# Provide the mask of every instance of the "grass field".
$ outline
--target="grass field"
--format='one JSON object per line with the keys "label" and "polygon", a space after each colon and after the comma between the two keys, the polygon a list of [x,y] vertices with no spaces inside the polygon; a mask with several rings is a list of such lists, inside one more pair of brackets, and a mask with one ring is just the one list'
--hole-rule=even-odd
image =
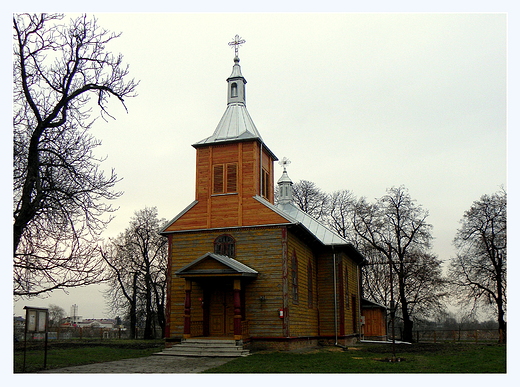
{"label": "grass field", "polygon": [[[97,340],[93,341],[83,340],[77,341],[53,342],[49,343],[47,358],[47,369],[51,369],[102,362],[147,356],[160,351],[164,346],[164,340],[125,340],[101,341]],[[43,343],[38,343],[30,346],[26,352],[25,367],[25,372],[35,372],[43,370],[44,356]],[[23,344],[19,342],[14,352],[14,372],[17,373],[23,372],[24,355]]]}
{"label": "grass field", "polygon": [[[506,345],[485,344],[439,343],[431,344],[398,345],[396,355],[403,361],[392,363],[387,360],[392,358],[391,346],[366,344],[351,347],[346,351],[336,347],[326,347],[307,351],[289,352],[274,352],[264,351],[255,353],[247,357],[235,359],[219,367],[205,371],[208,373],[382,373],[506,373]],[[139,340],[90,341],[51,343],[48,350],[47,369],[147,356],[162,349],[165,343],[161,340],[149,341]],[[25,372],[36,372],[43,369],[44,352],[41,343],[27,350]],[[14,373],[22,373],[23,361],[23,346],[18,345],[14,353]]]}
{"label": "grass field", "polygon": [[276,352],[260,352],[247,357],[236,359],[219,367],[206,371],[208,373],[506,373],[506,347],[503,345],[451,344],[420,344],[398,346],[396,357],[401,358],[401,362],[388,362],[393,358],[390,345],[367,345],[352,347],[345,352],[339,348],[325,348],[304,353]]}

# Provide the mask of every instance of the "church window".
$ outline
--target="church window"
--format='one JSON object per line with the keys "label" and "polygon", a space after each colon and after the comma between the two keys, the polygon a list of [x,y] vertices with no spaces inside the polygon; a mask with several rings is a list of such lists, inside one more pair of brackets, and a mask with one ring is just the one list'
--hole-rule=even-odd
{"label": "church window", "polygon": [[314,304],[313,300],[314,298],[313,285],[313,271],[312,262],[309,258],[307,269],[307,274],[308,278],[307,282],[308,292],[308,306],[309,308],[313,308]]}
{"label": "church window", "polygon": [[226,172],[227,176],[226,177],[227,187],[226,191],[229,192],[236,192],[237,190],[237,164],[235,163],[231,163],[226,165]]}
{"label": "church window", "polygon": [[235,239],[229,235],[224,234],[220,236],[215,239],[214,244],[214,251],[216,254],[225,255],[234,259],[235,255]]}
{"label": "church window", "polygon": [[232,83],[231,86],[231,97],[233,98],[238,96],[237,83]]}
{"label": "church window", "polygon": [[345,277],[344,275],[345,281],[345,286],[346,304],[346,308],[349,308],[349,284],[348,271],[348,267],[349,266],[345,265]]}
{"label": "church window", "polygon": [[298,262],[296,253],[294,250],[291,261],[291,265],[292,295],[293,303],[298,303]]}
{"label": "church window", "polygon": [[261,195],[267,199],[269,199],[269,193],[270,195],[269,188],[269,181],[270,177],[268,172],[264,169],[262,169],[262,178],[261,191]]}
{"label": "church window", "polygon": [[213,184],[213,193],[217,194],[225,192],[224,191],[224,169],[222,164],[218,164],[220,165],[214,165]]}
{"label": "church window", "polygon": [[232,193],[237,192],[237,163],[229,163],[227,164],[217,164],[213,166],[213,193],[215,194]]}

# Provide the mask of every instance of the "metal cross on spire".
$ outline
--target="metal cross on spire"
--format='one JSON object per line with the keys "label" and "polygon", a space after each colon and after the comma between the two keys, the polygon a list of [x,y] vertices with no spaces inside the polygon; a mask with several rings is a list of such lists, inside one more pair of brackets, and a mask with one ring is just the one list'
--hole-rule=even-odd
{"label": "metal cross on spire", "polygon": [[238,50],[240,46],[241,45],[245,43],[246,41],[237,34],[236,36],[235,34],[234,40],[228,43],[228,45],[232,47],[234,46],[235,54],[235,58],[238,58]]}

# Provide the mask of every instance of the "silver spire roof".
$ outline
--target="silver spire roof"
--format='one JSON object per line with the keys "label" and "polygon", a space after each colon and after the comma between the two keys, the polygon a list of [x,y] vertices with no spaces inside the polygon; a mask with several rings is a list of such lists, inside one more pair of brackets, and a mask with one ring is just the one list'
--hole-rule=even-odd
{"label": "silver spire roof", "polygon": [[241,103],[233,103],[228,105],[219,123],[212,136],[196,143],[195,145],[201,145],[219,142],[223,142],[239,140],[254,139],[258,139],[262,141],[262,139],[247,110],[245,104]]}
{"label": "silver spire roof", "polygon": [[227,80],[228,88],[227,107],[223,115],[212,136],[195,143],[194,147],[214,143],[255,139],[263,141],[247,110],[245,102],[245,87],[246,81],[242,74],[239,62],[239,57],[234,57],[234,64],[231,75]]}

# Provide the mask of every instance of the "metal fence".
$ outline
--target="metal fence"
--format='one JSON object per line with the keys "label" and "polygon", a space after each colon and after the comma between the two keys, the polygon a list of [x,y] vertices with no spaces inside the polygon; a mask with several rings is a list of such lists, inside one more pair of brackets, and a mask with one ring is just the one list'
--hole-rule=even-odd
{"label": "metal fence", "polygon": [[[50,327],[48,333],[48,340],[90,339],[109,340],[126,339],[130,339],[130,333],[128,329],[122,328],[83,327]],[[14,332],[14,341],[24,341],[25,337],[24,332],[24,327],[15,327]],[[44,340],[44,333],[27,333],[27,341],[35,341]],[[136,328],[137,338],[142,340],[144,333],[144,328]],[[154,333],[154,337],[159,339],[162,338],[162,332],[160,329],[156,329]]]}
{"label": "metal fence", "polygon": [[431,342],[435,343],[440,342],[473,342],[477,343],[482,342],[498,342],[502,333],[497,329],[461,330],[463,329],[447,330],[432,330],[417,330],[413,332],[413,336],[416,342]]}

